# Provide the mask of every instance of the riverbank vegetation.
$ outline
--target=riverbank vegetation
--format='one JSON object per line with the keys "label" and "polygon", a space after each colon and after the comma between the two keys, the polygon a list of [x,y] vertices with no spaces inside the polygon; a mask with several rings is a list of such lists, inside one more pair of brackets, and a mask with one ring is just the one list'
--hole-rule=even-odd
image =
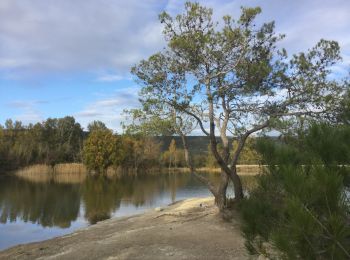
{"label": "riverbank vegetation", "polygon": [[273,143],[268,140],[261,140],[258,146],[264,162],[268,165],[263,174],[257,177],[257,184],[248,197],[241,203],[241,211],[243,218],[243,231],[245,235],[247,249],[254,254],[263,254],[273,259],[350,259],[350,195],[350,126],[313,125],[306,131],[300,132],[298,136],[289,136],[279,143]]}
{"label": "riverbank vegetation", "polygon": [[[273,130],[281,134],[292,131],[301,126],[306,126],[310,120],[322,122],[336,122],[342,99],[349,84],[345,79],[332,77],[332,68],[341,61],[339,46],[338,42],[321,39],[315,46],[304,52],[288,56],[287,51],[278,47],[284,36],[275,32],[275,22],[261,23],[256,22],[262,10],[258,7],[254,8],[241,8],[241,14],[235,19],[228,14],[220,21],[214,19],[213,10],[196,3],[186,2],[184,12],[173,16],[165,12],[158,17],[163,26],[163,33],[167,46],[163,49],[138,63],[131,71],[142,88],[139,94],[143,109],[131,111],[132,122],[142,122],[152,130],[168,132],[181,136],[187,165],[193,174],[197,174],[187,140],[194,130],[201,130],[203,135],[208,136],[208,145],[222,172],[222,181],[218,185],[198,176],[208,187],[215,197],[218,207],[222,210],[231,207],[226,192],[229,183],[233,183],[236,203],[244,198],[241,180],[237,173],[237,165],[250,136],[269,132]],[[230,147],[229,135],[234,135],[238,143],[233,151]]]}
{"label": "riverbank vegetation", "polygon": [[[0,169],[4,172],[11,170],[17,170],[17,175],[29,178],[42,178],[41,175],[47,174],[46,178],[57,176],[61,178],[70,176],[74,179],[89,172],[121,175],[124,172],[137,174],[141,168],[143,173],[156,172],[186,168],[187,166],[182,145],[178,138],[169,136],[149,136],[141,133],[127,134],[122,135],[114,133],[101,122],[96,121],[89,124],[88,131],[84,131],[72,116],[58,119],[48,119],[40,123],[24,125],[19,121],[6,120],[5,126],[0,126]],[[192,149],[197,152],[193,161],[196,167],[212,170],[218,167],[209,147],[198,144],[197,139],[201,141],[203,137],[192,137]],[[252,145],[246,147],[240,162],[244,164],[259,164],[259,159],[254,147],[255,140],[252,139],[248,142]],[[232,149],[235,149],[233,144]]]}

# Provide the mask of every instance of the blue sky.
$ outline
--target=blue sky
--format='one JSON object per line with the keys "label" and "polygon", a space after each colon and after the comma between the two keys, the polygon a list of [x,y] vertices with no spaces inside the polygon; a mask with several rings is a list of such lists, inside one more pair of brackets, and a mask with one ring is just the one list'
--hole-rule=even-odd
{"label": "blue sky", "polygon": [[[72,114],[84,127],[92,120],[103,120],[109,127],[120,132],[120,121],[124,118],[121,114],[124,109],[137,107],[137,93],[139,88],[129,74],[130,67],[141,59],[145,58],[164,47],[164,42],[161,34],[162,28],[158,20],[158,15],[163,9],[173,14],[183,11],[183,1],[169,0],[170,1],[154,0],[141,1],[137,0],[120,1],[116,0],[0,0],[0,125],[8,118],[21,120],[25,123],[42,121],[48,117],[61,117]],[[275,20],[277,31],[287,35],[281,46],[286,48],[290,54],[311,48],[320,38],[336,40],[340,43],[344,63],[334,68],[336,72],[343,75],[347,73],[350,67],[350,0],[239,0],[235,1],[219,0],[200,1],[214,9],[214,15],[218,18],[226,14],[237,17],[240,6],[262,6],[263,14],[259,17],[259,22]]]}

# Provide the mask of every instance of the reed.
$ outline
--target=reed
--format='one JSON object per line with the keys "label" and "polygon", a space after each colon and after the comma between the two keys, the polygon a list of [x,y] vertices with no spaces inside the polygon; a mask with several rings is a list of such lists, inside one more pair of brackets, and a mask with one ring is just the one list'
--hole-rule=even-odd
{"label": "reed", "polygon": [[[63,163],[62,164],[58,164],[53,167],[47,165],[41,164],[26,167],[16,171],[15,175],[21,178],[34,182],[46,182],[53,181],[59,183],[80,183],[84,181],[88,175],[89,172],[83,163]],[[158,167],[149,169],[143,169],[139,172],[132,168],[125,168],[119,167],[116,169],[112,167],[109,167],[105,175],[110,178],[120,178],[126,176],[136,176],[141,174],[154,175],[165,173],[169,173],[169,169],[162,169]],[[257,165],[237,165],[238,174],[242,176],[252,176],[261,173],[265,166]],[[198,173],[219,173],[221,172],[220,168],[212,168],[205,167],[196,169]],[[179,173],[190,173],[189,168],[171,168],[170,172]]]}
{"label": "reed", "polygon": [[58,164],[54,166],[54,173],[55,175],[76,174],[83,175],[88,173],[87,169],[84,164],[78,163],[61,163],[63,164]]}
{"label": "reed", "polygon": [[34,182],[47,182],[51,180],[53,171],[52,167],[47,165],[41,164],[36,164],[38,165],[34,165],[30,166],[17,170],[14,174],[20,178]]}
{"label": "reed", "polygon": [[60,183],[79,183],[85,180],[88,172],[86,168],[83,164],[75,163],[67,163],[65,164],[58,164],[53,167],[48,165],[40,164],[29,166],[16,171],[15,175],[21,178],[34,182],[45,182],[54,181]]}
{"label": "reed", "polygon": [[[253,176],[262,173],[263,169],[266,166],[262,165],[237,165],[237,173],[242,176],[249,175]],[[202,167],[195,170],[199,173],[220,173],[222,169],[218,168]],[[183,168],[170,168],[171,173],[172,172],[181,173],[190,173],[190,172],[189,168],[181,167]],[[167,170],[163,169],[163,173],[169,172],[168,168]]]}
{"label": "reed", "polygon": [[85,166],[85,165],[78,163],[66,163],[64,164],[58,164],[54,166],[53,173],[53,181],[59,183],[79,183],[83,182],[86,178],[88,172]]}

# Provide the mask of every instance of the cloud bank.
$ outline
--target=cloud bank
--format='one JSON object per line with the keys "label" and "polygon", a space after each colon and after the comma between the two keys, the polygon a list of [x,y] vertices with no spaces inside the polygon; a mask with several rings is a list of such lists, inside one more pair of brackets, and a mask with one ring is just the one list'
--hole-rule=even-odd
{"label": "cloud bank", "polygon": [[[184,0],[149,0],[145,1],[133,0],[124,1],[111,0],[0,0],[0,102],[6,103],[10,108],[5,116],[30,121],[41,121],[46,104],[41,104],[17,90],[19,99],[9,104],[1,100],[1,95],[5,95],[11,91],[11,80],[24,82],[23,87],[28,88],[31,82],[41,81],[42,88],[57,88],[51,83],[54,79],[68,75],[73,78],[85,77],[91,79],[90,85],[95,86],[102,96],[95,98],[80,109],[70,112],[84,125],[93,120],[102,120],[115,129],[119,129],[120,113],[125,108],[137,106],[137,87],[124,88],[135,84],[130,80],[129,69],[138,61],[162,49],[166,45],[162,36],[162,27],[158,20],[158,15],[163,9],[174,15],[183,11]],[[237,18],[240,12],[240,6],[262,6],[263,13],[257,21],[264,22],[275,20],[277,32],[286,34],[286,38],[279,44],[287,49],[290,54],[306,50],[314,45],[322,38],[339,41],[344,62],[333,69],[339,76],[349,72],[350,62],[350,0],[344,0],[264,0],[199,0],[200,3],[213,8],[215,18],[220,20],[223,15],[229,14]],[[113,95],[107,95],[111,90],[98,89],[107,85],[116,89]],[[66,94],[73,98],[85,99],[82,95],[77,96],[74,92]],[[62,104],[57,101],[57,112]],[[91,97],[93,93],[83,93]],[[41,96],[33,97],[41,101]],[[2,85],[2,80],[6,80],[6,84]],[[86,90],[81,86],[82,93]],[[15,108],[16,114],[11,113]]]}
{"label": "cloud bank", "polygon": [[[0,0],[0,70],[8,76],[19,77],[25,75],[29,76],[38,74],[82,71],[102,74],[106,71],[124,74],[128,72],[131,66],[141,59],[160,49],[165,45],[161,34],[162,28],[158,20],[158,15],[162,10],[166,10],[173,14],[182,12],[184,1],[173,0],[165,1],[150,0],[146,1],[130,0],[126,1],[104,0],[59,0]],[[264,9],[260,21],[276,20],[277,31],[288,34],[282,45],[292,52],[304,50],[312,46],[321,38],[334,39],[340,42],[345,56],[350,57],[350,21],[349,17],[350,9],[350,1],[346,0],[299,0],[289,1],[271,0],[267,1],[249,0],[228,1],[222,0],[207,0],[199,2],[213,8],[218,19],[225,14],[232,14],[235,18],[239,14],[240,6],[260,6]],[[113,81],[118,78],[106,77],[100,80]]]}

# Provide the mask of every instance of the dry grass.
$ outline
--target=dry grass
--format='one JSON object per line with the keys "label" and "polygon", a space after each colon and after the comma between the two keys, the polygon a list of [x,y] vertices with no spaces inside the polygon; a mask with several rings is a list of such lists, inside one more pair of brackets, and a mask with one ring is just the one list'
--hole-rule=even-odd
{"label": "dry grass", "polygon": [[21,178],[34,182],[45,182],[54,181],[60,183],[78,183],[84,181],[87,175],[87,171],[86,167],[82,164],[74,163],[69,163],[67,164],[58,164],[53,167],[46,165],[41,164],[29,166],[22,169],[16,171],[15,175]]}
{"label": "dry grass", "polygon": [[86,177],[88,172],[85,166],[85,165],[78,163],[66,163],[64,164],[59,164],[55,165],[53,172],[53,180],[58,183],[79,183],[84,181]]}
{"label": "dry grass", "polygon": [[[16,171],[15,175],[24,179],[35,182],[46,182],[53,181],[59,183],[79,183],[84,181],[88,175],[88,171],[84,165],[79,163],[66,163],[64,164],[58,164],[53,167],[46,165],[40,164],[26,167]],[[120,178],[124,176],[135,176],[138,174],[135,169],[129,168],[120,168],[115,169],[110,166],[107,170],[106,176],[112,178]],[[264,166],[258,165],[237,165],[238,174],[242,176],[253,176],[261,173]],[[155,175],[161,173],[169,173],[168,169],[153,168],[144,172],[144,174],[151,175]],[[210,168],[204,167],[196,169],[199,172],[221,173],[219,168]],[[176,173],[189,173],[189,168],[171,168],[170,171]]]}
{"label": "dry grass", "polygon": [[[259,165],[237,165],[237,170],[239,175],[250,175],[252,176],[260,174],[265,166]],[[221,169],[219,168],[202,167],[200,168],[196,168],[197,172],[198,172],[220,173],[221,171]],[[170,171],[182,173],[190,173],[189,168],[171,168]]]}
{"label": "dry grass", "polygon": [[87,174],[87,169],[84,164],[78,163],[61,163],[63,164],[58,164],[54,166],[54,173],[55,175],[68,174]]}
{"label": "dry grass", "polygon": [[51,167],[47,165],[39,164],[37,165],[29,166],[16,171],[15,175],[26,180],[29,180],[33,182],[47,182],[51,180],[53,171],[52,167]]}

